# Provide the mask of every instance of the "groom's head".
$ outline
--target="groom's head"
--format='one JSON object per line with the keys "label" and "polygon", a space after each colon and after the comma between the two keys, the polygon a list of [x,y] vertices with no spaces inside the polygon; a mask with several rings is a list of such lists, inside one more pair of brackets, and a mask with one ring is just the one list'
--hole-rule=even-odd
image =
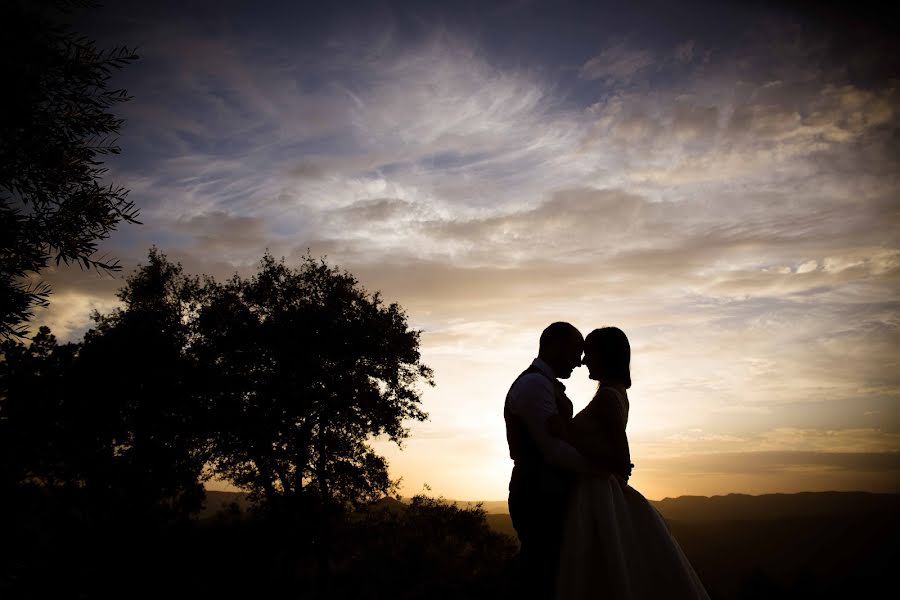
{"label": "groom's head", "polygon": [[580,332],[571,324],[564,322],[555,322],[545,328],[541,335],[539,352],[538,356],[552,368],[556,377],[562,379],[569,378],[574,368],[581,365],[581,359],[584,343],[584,339]]}

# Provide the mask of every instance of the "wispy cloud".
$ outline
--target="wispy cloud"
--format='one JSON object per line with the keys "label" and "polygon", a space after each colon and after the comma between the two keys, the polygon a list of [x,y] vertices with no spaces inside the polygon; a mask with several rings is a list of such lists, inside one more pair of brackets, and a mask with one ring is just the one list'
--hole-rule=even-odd
{"label": "wispy cloud", "polygon": [[[655,60],[652,52],[646,49],[629,47],[625,42],[620,40],[604,49],[597,55],[588,60],[581,68],[579,74],[582,78],[590,80],[599,79],[606,80],[613,83],[620,82],[628,82],[639,73],[654,64]],[[686,51],[682,50],[681,54],[686,56]]]}

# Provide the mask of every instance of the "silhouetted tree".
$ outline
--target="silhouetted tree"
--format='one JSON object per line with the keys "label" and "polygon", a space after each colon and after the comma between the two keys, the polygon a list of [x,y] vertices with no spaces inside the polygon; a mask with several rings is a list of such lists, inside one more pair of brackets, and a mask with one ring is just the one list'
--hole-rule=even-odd
{"label": "silhouetted tree", "polygon": [[160,515],[188,515],[200,509],[204,497],[203,474],[208,457],[208,433],[203,412],[190,387],[192,368],[187,350],[190,315],[199,282],[183,275],[180,265],[174,265],[153,248],[147,264],[140,267],[118,294],[125,307],[106,315],[95,314],[96,327],[87,332],[83,344],[59,346],[47,327],[42,327],[29,346],[8,338],[0,346],[0,462],[4,484],[13,487],[24,484],[80,490],[79,502],[99,514],[126,513],[139,520],[141,513]]}
{"label": "silhouetted tree", "polygon": [[397,304],[384,305],[378,293],[369,294],[352,275],[307,256],[295,270],[265,254],[258,273],[247,280],[237,276],[223,284],[207,281],[205,303],[197,321],[194,351],[198,367],[205,370],[200,391],[212,409],[215,438],[216,469],[219,475],[271,503],[314,497],[322,507],[362,503],[384,495],[392,489],[385,461],[367,443],[373,436],[384,435],[398,444],[407,436],[404,419],[425,420],[416,383],[433,384],[431,370],[419,360],[419,332],[408,328],[405,314]]}
{"label": "silhouetted tree", "polygon": [[40,272],[54,256],[57,264],[75,262],[86,268],[119,269],[118,262],[94,257],[98,241],[107,237],[120,221],[137,223],[137,213],[124,188],[100,184],[105,171],[100,156],[119,153],[115,138],[123,121],[109,112],[112,107],[129,99],[125,90],[107,88],[112,72],[138,58],[129,48],[97,49],[93,42],[59,23],[73,5],[88,3],[44,0],[7,0],[0,4],[0,81],[4,89],[0,126],[0,337],[23,336],[34,306],[45,305],[50,291],[46,284],[33,284],[25,276]]}
{"label": "silhouetted tree", "polygon": [[52,487],[64,485],[72,481],[72,466],[65,442],[67,422],[65,412],[65,400],[78,345],[73,344],[59,345],[48,327],[41,327],[29,345],[10,339],[0,342],[0,487],[5,498],[17,486],[29,484]]}
{"label": "silhouetted tree", "polygon": [[[125,306],[106,315],[94,314],[96,326],[87,332],[78,360],[79,415],[85,422],[84,429],[90,433],[89,450],[93,459],[86,460],[85,485],[96,493],[109,495],[110,501],[139,509],[167,508],[182,516],[200,509],[204,495],[202,483],[205,464],[208,458],[205,414],[192,392],[193,367],[189,353],[189,334],[199,286],[197,279],[185,276],[180,265],[169,262],[165,255],[152,248],[146,265],[141,265],[118,294]],[[95,373],[105,373],[99,381]]]}
{"label": "silhouetted tree", "polygon": [[[16,490],[17,511],[0,524],[15,541],[0,550],[0,584],[19,577],[20,566],[34,577],[92,572],[91,589],[107,580],[96,576],[105,568],[88,559],[68,560],[82,539],[98,540],[92,547],[105,550],[124,536],[148,548],[135,556],[149,569],[172,569],[168,558],[153,554],[152,545],[178,530],[190,538],[193,527],[156,529],[170,517],[192,514],[203,498],[204,465],[213,465],[219,475],[252,492],[273,510],[254,511],[252,521],[231,524],[268,548],[260,563],[286,584],[300,585],[325,597],[342,587],[334,576],[359,556],[352,505],[361,506],[393,489],[385,461],[368,444],[378,434],[400,443],[407,435],[404,419],[424,419],[417,384],[432,383],[431,370],[420,361],[419,332],[411,329],[401,308],[365,291],[353,276],[307,256],[296,270],[266,255],[257,274],[245,280],[237,276],[222,284],[189,276],[153,248],[146,263],[133,274],[119,294],[124,306],[106,315],[94,313],[95,324],[81,344],[59,346],[48,329],[42,329],[29,346],[9,338],[0,347],[0,464],[3,480]],[[451,580],[456,572],[480,579],[468,570],[478,562],[461,534],[448,545],[443,532],[438,539],[456,557],[450,569],[427,563]],[[428,542],[417,528],[438,526],[427,518],[402,525],[412,540],[400,543],[406,554],[422,553]],[[129,561],[116,560],[110,587],[142,570]],[[450,529],[472,525],[454,517],[445,522]],[[377,556],[365,568],[380,569]],[[253,590],[254,577],[241,581]],[[457,550],[468,553],[460,564]]]}

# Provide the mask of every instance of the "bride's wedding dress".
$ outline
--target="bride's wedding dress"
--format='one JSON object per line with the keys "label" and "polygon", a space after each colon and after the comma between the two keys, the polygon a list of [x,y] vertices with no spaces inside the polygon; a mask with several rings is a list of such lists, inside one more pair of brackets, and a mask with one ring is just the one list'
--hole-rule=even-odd
{"label": "bride's wedding dress", "polygon": [[[556,600],[602,599],[606,600],[709,599],[705,589],[661,515],[638,491],[628,485],[618,475],[586,476],[580,478],[573,489],[563,532]],[[571,426],[576,430],[597,432],[596,413],[588,407],[575,416]],[[614,390],[623,423],[627,423],[628,397],[619,390]]]}

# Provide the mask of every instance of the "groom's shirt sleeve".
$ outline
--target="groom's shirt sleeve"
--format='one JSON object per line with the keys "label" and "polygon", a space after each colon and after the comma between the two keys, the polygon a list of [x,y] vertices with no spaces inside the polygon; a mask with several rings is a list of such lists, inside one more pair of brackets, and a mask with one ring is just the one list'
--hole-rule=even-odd
{"label": "groom's shirt sleeve", "polygon": [[587,473],[595,471],[591,464],[573,447],[567,443],[550,435],[547,423],[548,418],[558,414],[554,390],[551,383],[543,376],[535,374],[522,376],[511,391],[507,401],[512,411],[521,418],[546,461],[563,469]]}

